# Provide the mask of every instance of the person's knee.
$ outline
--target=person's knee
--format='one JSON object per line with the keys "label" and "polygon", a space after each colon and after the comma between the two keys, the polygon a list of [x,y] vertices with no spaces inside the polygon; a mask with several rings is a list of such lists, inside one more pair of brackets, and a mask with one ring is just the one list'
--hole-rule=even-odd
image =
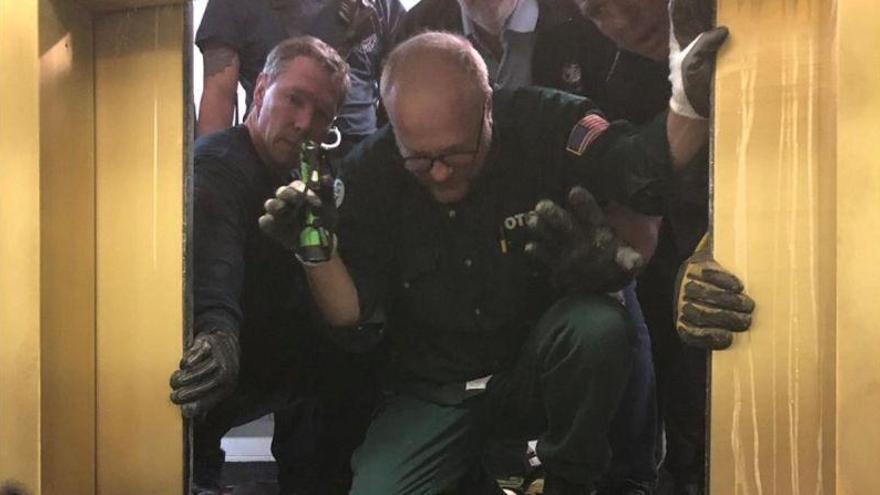
{"label": "person's knee", "polygon": [[568,343],[568,352],[587,353],[599,353],[606,357],[610,354],[616,359],[631,360],[635,336],[625,309],[618,301],[609,296],[592,294],[571,296],[561,301],[551,310],[557,318],[557,328],[559,332],[557,339]]}
{"label": "person's knee", "polygon": [[388,457],[389,450],[381,451],[370,448],[372,444],[368,442],[357,450],[352,457],[351,466],[353,474],[352,485],[350,495],[371,495],[404,493],[401,489],[402,481],[400,477],[401,468],[400,463],[396,461],[395,456]]}
{"label": "person's knee", "polygon": [[443,456],[447,462],[441,467],[431,466],[432,462],[412,463],[415,459],[397,460],[375,452],[371,455],[360,449],[352,458],[353,479],[350,495],[402,495],[416,493],[444,493],[453,488],[466,471],[465,458]]}
{"label": "person's knee", "polygon": [[355,473],[352,484],[350,495],[368,495],[392,494],[404,493],[399,490],[399,483],[390,475],[393,473],[384,473],[377,471],[369,471],[367,472]]}
{"label": "person's knee", "polygon": [[379,462],[372,462],[366,461],[355,467],[350,495],[402,495],[410,493],[422,493],[426,491],[425,483],[417,483],[413,480],[408,480],[405,476],[401,476],[401,471],[393,466]]}

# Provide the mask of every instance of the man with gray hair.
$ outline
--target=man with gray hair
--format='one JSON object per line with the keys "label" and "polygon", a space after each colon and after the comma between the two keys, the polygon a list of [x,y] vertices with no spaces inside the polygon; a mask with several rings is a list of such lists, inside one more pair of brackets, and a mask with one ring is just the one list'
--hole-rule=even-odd
{"label": "man with gray hair", "polygon": [[[324,228],[338,236],[340,250],[324,262],[303,263],[315,301],[333,327],[350,328],[382,316],[391,351],[389,394],[353,459],[353,495],[439,493],[452,488],[479,459],[484,441],[489,435],[541,439],[537,450],[547,470],[545,494],[587,494],[608,461],[607,428],[629,375],[635,338],[622,304],[606,294],[628,284],[641,265],[640,255],[613,236],[588,188],[646,213],[657,215],[671,167],[665,125],[639,132],[626,122],[608,123],[589,100],[552,90],[531,88],[491,92],[485,63],[465,38],[437,32],[421,34],[396,47],[385,65],[381,89],[391,123],[358,146],[348,158],[338,224],[324,223]],[[306,211],[328,207],[297,180],[267,201],[261,228],[295,251]]]}
{"label": "man with gray hair", "polygon": [[[193,458],[194,494],[220,494],[220,472],[225,455],[220,447],[221,438],[230,428],[275,412],[275,432],[272,449],[278,465],[281,493],[343,493],[327,485],[329,477],[302,455],[312,447],[289,439],[295,417],[286,413],[288,405],[299,398],[319,396],[324,400],[348,400],[344,397],[361,386],[357,379],[365,368],[357,366],[357,358],[341,355],[322,334],[322,323],[313,306],[301,266],[289,253],[257,228],[264,200],[289,180],[299,164],[304,142],[322,142],[345,97],[349,85],[348,66],[333,49],[314,37],[289,38],[272,50],[255,86],[253,107],[244,124],[202,137],[195,142],[193,190],[193,339],[171,379],[171,400],[180,406],[185,417],[194,419]],[[353,444],[341,463],[345,470]],[[360,419],[365,429],[370,410]]]}

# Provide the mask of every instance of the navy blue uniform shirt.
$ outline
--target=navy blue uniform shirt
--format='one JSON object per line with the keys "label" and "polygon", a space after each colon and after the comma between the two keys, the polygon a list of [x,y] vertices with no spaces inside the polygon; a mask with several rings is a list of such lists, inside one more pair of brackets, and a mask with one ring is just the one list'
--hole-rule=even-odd
{"label": "navy blue uniform shirt", "polygon": [[243,125],[205,136],[196,141],[194,153],[193,246],[193,277],[194,329],[196,333],[218,326],[240,333],[243,378],[269,386],[279,378],[278,371],[295,362],[297,353],[312,353],[311,343],[316,334],[316,313],[302,268],[291,252],[263,233],[258,226],[258,219],[264,212],[263,204],[280,185],[259,158]]}

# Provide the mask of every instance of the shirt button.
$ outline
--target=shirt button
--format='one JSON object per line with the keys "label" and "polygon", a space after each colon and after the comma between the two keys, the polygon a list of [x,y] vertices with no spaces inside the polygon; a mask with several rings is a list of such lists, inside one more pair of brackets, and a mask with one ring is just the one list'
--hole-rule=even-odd
{"label": "shirt button", "polygon": [[410,287],[410,283],[408,281],[404,281],[402,285],[404,289],[409,289]]}
{"label": "shirt button", "polygon": [[477,316],[481,316],[482,312],[480,308],[475,308],[474,310],[474,314]]}
{"label": "shirt button", "polygon": [[449,218],[454,219],[456,216],[456,210],[452,209],[449,209],[448,214]]}
{"label": "shirt button", "polygon": [[469,258],[468,258],[464,260],[464,263],[465,267],[470,268],[473,264],[472,260]]}

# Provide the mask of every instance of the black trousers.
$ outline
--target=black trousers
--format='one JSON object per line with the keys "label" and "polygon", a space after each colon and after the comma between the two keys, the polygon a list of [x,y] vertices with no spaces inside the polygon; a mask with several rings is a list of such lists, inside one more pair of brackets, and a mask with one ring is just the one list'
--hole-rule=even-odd
{"label": "black trousers", "polygon": [[[315,345],[297,359],[283,362],[262,362],[262,369],[251,371],[244,369],[235,392],[193,424],[193,481],[200,487],[219,488],[225,454],[221,448],[221,438],[232,428],[254,420],[269,413],[274,413],[274,429],[272,451],[278,465],[278,481],[282,493],[311,493],[328,495],[347,492],[351,474],[349,463],[352,451],[360,444],[379,397],[378,371],[383,357],[382,349],[359,354],[345,352],[328,341]],[[260,361],[258,356],[247,361],[255,363]]]}

